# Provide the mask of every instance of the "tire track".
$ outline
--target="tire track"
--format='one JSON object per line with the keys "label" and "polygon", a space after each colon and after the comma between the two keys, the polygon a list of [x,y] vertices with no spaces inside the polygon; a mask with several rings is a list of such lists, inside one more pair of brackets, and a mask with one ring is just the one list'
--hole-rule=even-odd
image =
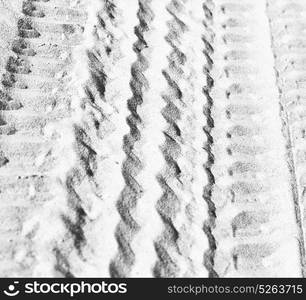
{"label": "tire track", "polygon": [[212,0],[204,1],[202,9],[205,17],[203,22],[204,32],[202,39],[204,43],[204,50],[203,50],[206,61],[204,64],[204,73],[206,77],[206,84],[203,89],[206,99],[206,103],[204,107],[204,112],[207,122],[206,126],[204,126],[204,130],[207,140],[205,147],[207,154],[207,160],[204,165],[208,180],[208,182],[204,189],[203,197],[207,204],[208,218],[204,225],[204,230],[207,236],[209,243],[209,247],[205,254],[205,265],[209,273],[209,277],[218,277],[214,269],[214,259],[216,247],[216,242],[211,230],[215,227],[216,211],[215,205],[212,199],[212,188],[215,182],[215,180],[211,170],[214,162],[214,156],[212,152],[213,138],[211,134],[214,125],[214,121],[212,117],[213,99],[211,98],[211,94],[214,83],[214,79],[212,77],[211,72],[213,68],[213,63],[212,56],[214,52],[213,44],[215,35],[213,31],[214,17],[214,10],[215,6]]}
{"label": "tire track", "polygon": [[[213,107],[214,128],[212,134],[214,139],[213,152],[215,160],[212,170],[215,180],[212,197],[216,207],[216,216],[213,234],[216,241],[216,248],[214,260],[214,269],[220,277],[234,276],[259,277],[281,277],[300,276],[300,256],[296,239],[297,231],[293,202],[290,192],[289,177],[285,162],[285,143],[281,133],[281,122],[279,117],[278,96],[274,73],[272,52],[270,48],[270,34],[268,20],[265,10],[266,1],[246,1],[242,4],[235,1],[215,0],[216,6],[214,18],[216,38],[214,44],[215,51],[213,55],[214,67],[212,74],[214,85],[211,96],[214,100]],[[292,253],[289,258],[286,253]],[[279,220],[285,220],[280,224]]]}
{"label": "tire track", "polygon": [[[69,122],[71,100],[67,86],[68,74],[72,64],[71,59],[73,45],[77,45],[81,40],[82,28],[79,24],[86,21],[86,14],[68,6],[67,1],[55,9],[51,0],[42,2],[32,1],[23,1],[18,26],[18,36],[12,44],[12,54],[8,59],[1,84],[4,97],[1,102],[1,149],[6,162],[0,171],[2,216],[6,223],[1,226],[1,237],[7,237],[1,247],[1,275],[6,276],[53,276],[61,274],[63,262],[58,249],[65,251],[63,242],[69,237],[70,227],[67,228],[62,215],[69,214],[69,200],[67,200],[64,181],[66,174],[75,156],[64,153],[71,153],[73,141],[69,139],[71,126]],[[57,13],[66,17],[67,23],[63,23],[55,17]],[[57,45],[66,50],[59,53],[55,50]],[[53,224],[51,229],[49,221]]]}
{"label": "tire track", "polygon": [[[166,105],[162,113],[168,125],[165,131],[165,141],[161,149],[165,160],[165,167],[158,177],[164,193],[157,203],[157,208],[164,224],[164,230],[155,244],[159,259],[155,267],[155,276],[160,277],[207,276],[207,271],[204,266],[204,254],[208,246],[203,227],[207,212],[202,196],[206,178],[203,167],[205,154],[203,147],[205,143],[203,129],[205,121],[202,111],[195,115],[196,108],[204,107],[204,97],[201,82],[204,78],[202,71],[193,67],[196,60],[203,55],[197,51],[197,57],[190,46],[202,40],[200,35],[195,38],[189,33],[197,26],[192,22],[193,15],[202,7],[191,3],[191,1],[171,1],[166,10],[171,16],[171,20],[167,22],[169,30],[165,38],[171,48],[168,58],[168,67],[162,71],[169,88],[162,94]],[[198,78],[200,73],[203,78]]]}
{"label": "tire track", "polygon": [[[160,220],[154,208],[160,191],[155,175],[160,163],[161,156],[158,146],[161,142],[162,134],[160,129],[163,125],[160,114],[162,101],[158,92],[160,88],[158,86],[160,79],[156,75],[160,67],[160,59],[151,48],[151,38],[160,40],[163,30],[155,26],[155,35],[151,36],[152,27],[161,22],[155,23],[156,18],[162,21],[162,17],[151,7],[151,1],[139,1],[139,8],[137,14],[139,25],[135,27],[135,33],[137,40],[132,47],[137,55],[137,61],[132,65],[130,87],[134,96],[128,100],[128,108],[130,112],[127,122],[130,128],[130,133],[124,137],[124,143],[123,147],[126,154],[126,159],[122,167],[122,172],[126,185],[122,191],[117,207],[122,219],[117,228],[116,233],[119,246],[119,252],[111,265],[112,275],[116,276],[152,276],[152,267],[155,256],[153,241],[154,237],[158,231]],[[154,75],[156,80],[151,80]],[[151,81],[151,86],[147,85]],[[145,113],[150,111],[150,115]],[[152,99],[155,99],[153,104]]]}
{"label": "tire track", "polygon": [[284,131],[287,140],[288,156],[288,162],[291,175],[291,182],[298,226],[299,226],[299,238],[301,257],[301,263],[304,277],[306,276],[305,231],[306,211],[306,207],[304,203],[304,181],[305,165],[303,157],[305,152],[304,143],[304,134],[305,128],[303,120],[304,112],[303,97],[304,83],[305,79],[304,70],[305,58],[303,54],[303,40],[300,36],[305,30],[304,16],[306,7],[305,4],[295,1],[267,1],[267,8],[271,27],[272,43],[275,59],[275,67],[280,97],[280,101]]}
{"label": "tire track", "polygon": [[155,275],[158,277],[174,277],[182,275],[186,270],[178,244],[179,235],[180,235],[179,229],[175,223],[177,216],[181,210],[183,205],[182,192],[180,188],[182,184],[180,177],[182,172],[178,161],[182,155],[182,151],[181,130],[179,122],[182,117],[183,93],[181,83],[177,75],[185,76],[182,68],[186,61],[186,56],[181,49],[181,42],[182,36],[187,29],[186,25],[181,19],[181,15],[185,4],[181,1],[171,1],[166,9],[172,18],[167,23],[169,30],[165,38],[171,49],[168,57],[169,67],[162,71],[168,86],[167,90],[163,96],[166,105],[162,112],[163,116],[167,122],[167,127],[164,132],[165,136],[165,141],[162,146],[162,151],[166,165],[163,172],[159,176],[159,180],[163,193],[162,197],[157,201],[157,209],[163,221],[164,228],[162,234],[158,239],[155,245],[159,260],[155,267]]}
{"label": "tire track", "polygon": [[[10,33],[1,47],[0,70],[0,272],[1,276],[135,277],[300,277],[306,273],[305,236],[305,130],[304,125],[305,51],[305,5],[301,1],[247,0],[168,0],[103,0],[99,1],[71,0],[14,0],[4,7],[5,1],[0,0],[0,12],[5,11],[0,28]],[[7,14],[17,19],[8,20]]]}
{"label": "tire track", "polygon": [[[132,49],[132,42],[129,36],[133,35],[133,29],[136,22],[136,1],[128,3],[120,1],[103,1],[103,5],[99,10],[93,48],[88,51],[90,78],[84,89],[86,94],[83,114],[88,116],[81,126],[83,132],[87,137],[85,141],[95,157],[90,158],[90,155],[80,153],[80,158],[88,162],[84,166],[82,182],[75,185],[78,195],[83,203],[83,207],[86,212],[87,220],[81,227],[84,234],[85,241],[82,247],[81,262],[75,272],[78,276],[97,276],[108,277],[112,272],[110,266],[112,259],[118,248],[116,237],[114,233],[120,217],[116,207],[116,203],[124,186],[124,179],[121,173],[121,166],[125,158],[125,154],[121,146],[124,135],[129,131],[125,119],[128,114],[127,99],[132,95],[129,84],[129,76],[130,67],[135,58]],[[84,140],[80,139],[79,145],[83,144]],[[131,11],[135,12],[131,17]],[[72,256],[71,261],[76,260]],[[97,239],[98,235],[102,239]]]}

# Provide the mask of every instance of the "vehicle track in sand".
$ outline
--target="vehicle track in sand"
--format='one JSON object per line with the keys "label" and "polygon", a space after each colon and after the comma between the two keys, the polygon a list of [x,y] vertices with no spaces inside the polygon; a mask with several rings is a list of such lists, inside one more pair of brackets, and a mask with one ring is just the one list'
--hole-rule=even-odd
{"label": "vehicle track in sand", "polygon": [[305,46],[301,35],[306,29],[303,19],[305,7],[299,1],[249,0],[100,0],[14,0],[11,6],[5,1],[0,1],[0,12],[4,11],[0,26],[8,33],[1,35],[2,46],[0,96],[0,272],[1,276],[180,277],[300,277],[305,275],[305,250],[304,109],[303,98],[304,86]]}

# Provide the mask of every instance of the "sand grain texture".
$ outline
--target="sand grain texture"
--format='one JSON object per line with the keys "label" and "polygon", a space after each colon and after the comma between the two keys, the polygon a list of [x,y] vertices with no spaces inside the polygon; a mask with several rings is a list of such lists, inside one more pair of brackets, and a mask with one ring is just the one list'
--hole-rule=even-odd
{"label": "sand grain texture", "polygon": [[0,276],[5,277],[23,276],[78,277],[301,277],[306,275],[305,234],[305,134],[304,109],[305,73],[305,5],[296,0],[230,0],[0,0]]}

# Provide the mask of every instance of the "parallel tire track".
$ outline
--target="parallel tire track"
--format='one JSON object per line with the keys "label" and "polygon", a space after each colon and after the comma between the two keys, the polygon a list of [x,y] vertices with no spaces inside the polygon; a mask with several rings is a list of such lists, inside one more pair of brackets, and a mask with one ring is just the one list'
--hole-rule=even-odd
{"label": "parallel tire track", "polygon": [[98,0],[0,0],[0,12],[4,14],[0,22],[0,52],[0,276],[134,277],[305,277],[306,267],[305,242],[306,207],[305,202],[305,128],[304,124],[305,56],[305,4],[296,0],[198,0]]}
{"label": "parallel tire track", "polygon": [[[205,151],[201,149],[205,143],[203,128],[205,124],[203,112],[195,113],[195,107],[199,108],[204,107],[205,98],[202,92],[204,76],[201,69],[195,69],[195,61],[203,56],[201,52],[194,53],[191,44],[201,42],[201,35],[194,37],[189,34],[196,26],[192,21],[193,15],[202,8],[193,4],[189,1],[171,1],[166,10],[172,17],[167,23],[169,30],[165,38],[171,50],[168,56],[168,66],[163,71],[163,75],[169,88],[162,94],[166,105],[162,112],[163,116],[167,122],[167,126],[164,132],[166,140],[161,148],[165,159],[165,167],[158,177],[163,193],[157,204],[157,208],[164,223],[164,229],[156,244],[159,260],[155,268],[155,275],[165,277],[198,276],[207,276],[207,271],[204,267],[204,255],[208,248],[206,237],[203,231],[203,226],[206,219],[207,210],[202,197],[203,190],[207,179],[203,166],[205,162]],[[195,140],[202,135],[201,139]]]}
{"label": "parallel tire track", "polygon": [[303,53],[305,43],[301,37],[305,31],[306,25],[304,18],[306,10],[306,5],[297,1],[268,1],[268,11],[271,25],[272,45],[274,50],[275,60],[275,68],[280,96],[280,102],[282,109],[282,117],[284,130],[287,138],[288,148],[288,161],[291,174],[291,182],[298,225],[299,227],[299,237],[303,275],[306,276],[306,252],[305,243],[306,235],[305,231],[306,213],[306,207],[304,199],[305,187],[305,162],[304,158],[305,154],[304,132],[305,132],[303,95],[305,87],[305,56]]}
{"label": "parallel tire track", "polygon": [[[12,55],[7,59],[6,70],[1,82],[1,167],[1,214],[5,222],[1,228],[1,264],[1,275],[46,276],[54,276],[57,271],[61,272],[63,263],[58,249],[64,250],[62,242],[69,234],[69,228],[61,216],[69,211],[64,184],[65,168],[59,168],[63,154],[59,155],[60,151],[72,152],[70,141],[65,136],[70,130],[70,125],[65,127],[65,121],[69,117],[71,100],[67,87],[68,73],[71,66],[72,47],[81,41],[82,27],[87,15],[77,7],[71,8],[66,0],[56,5],[51,1],[23,1],[18,22],[18,36],[12,43]],[[49,228],[48,222],[53,222],[53,229]],[[70,162],[73,156],[66,158],[66,162]],[[67,21],[62,23],[62,17]]]}
{"label": "parallel tire track", "polygon": [[[81,160],[88,162],[84,166],[82,183],[75,185],[87,216],[87,222],[81,226],[84,235],[85,241],[82,247],[81,264],[74,274],[85,276],[109,276],[114,274],[111,264],[114,255],[118,249],[117,237],[114,233],[120,220],[120,215],[117,210],[117,201],[125,183],[121,170],[125,155],[122,145],[122,140],[129,130],[125,120],[128,115],[127,100],[132,95],[129,84],[130,73],[130,67],[135,57],[132,48],[133,43],[129,37],[133,34],[134,27],[137,23],[136,18],[137,1],[127,3],[120,1],[102,1],[96,17],[97,21],[92,48],[88,52],[88,59],[90,74],[89,79],[85,87],[84,115],[87,115],[81,127],[87,138],[87,147],[91,149],[92,157],[84,152]],[[133,10],[135,17],[128,18]],[[79,145],[83,144],[84,139],[80,139]],[[104,237],[97,240],[97,236]],[[72,262],[75,257],[71,257]]]}
{"label": "parallel tire track", "polygon": [[[149,277],[152,271],[150,267],[151,260],[155,258],[152,237],[154,236],[160,222],[158,214],[154,213],[155,195],[160,193],[158,187],[154,172],[154,169],[151,168],[153,155],[156,159],[160,156],[158,146],[161,133],[156,130],[157,136],[148,136],[147,127],[152,125],[151,120],[142,112],[150,111],[153,117],[160,119],[158,110],[161,100],[160,95],[156,94],[151,94],[150,80],[147,73],[153,69],[148,56],[152,56],[150,42],[147,37],[151,30],[152,26],[152,21],[157,17],[153,13],[150,0],[138,1],[138,7],[137,16],[139,20],[139,24],[135,27],[135,34],[137,39],[133,46],[133,49],[137,56],[136,61],[132,64],[130,85],[133,95],[128,101],[128,107],[130,114],[126,120],[130,128],[130,133],[124,137],[124,142],[123,147],[126,154],[126,159],[122,167],[122,173],[125,179],[126,185],[122,191],[121,196],[118,201],[118,210],[122,219],[118,226],[116,233],[119,245],[119,252],[112,265],[113,276],[140,276],[141,273]],[[152,137],[155,139],[155,143],[151,146],[147,145]],[[152,104],[152,96],[156,97],[154,107]],[[144,223],[145,219],[139,219],[139,217],[145,217],[149,223]],[[141,182],[140,174],[145,180],[145,182]],[[141,246],[137,241],[141,236]],[[153,65],[153,68],[158,68],[158,65]],[[154,229],[147,226],[154,226]],[[156,128],[160,128],[161,124]]]}
{"label": "parallel tire track", "polygon": [[[219,276],[275,276],[301,276],[299,245],[295,238],[298,230],[295,219],[293,202],[290,192],[289,176],[285,162],[285,142],[282,136],[278,102],[278,92],[275,81],[273,57],[270,48],[270,37],[268,20],[265,10],[265,1],[223,1],[217,1],[214,13],[215,25],[222,29],[217,31],[214,45],[215,51],[213,55],[214,67],[213,75],[214,87],[211,93],[212,99],[216,99],[213,104],[214,128],[212,132],[214,139],[213,152],[215,160],[212,170],[216,183],[213,188],[212,199],[216,207],[216,216],[213,234],[216,241],[214,268]],[[290,257],[285,255],[290,252]]]}

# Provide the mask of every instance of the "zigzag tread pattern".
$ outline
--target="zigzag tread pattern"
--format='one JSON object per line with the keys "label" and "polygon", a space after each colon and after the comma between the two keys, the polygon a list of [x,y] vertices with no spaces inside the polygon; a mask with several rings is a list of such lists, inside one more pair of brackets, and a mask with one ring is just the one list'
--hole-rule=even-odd
{"label": "zigzag tread pattern", "polygon": [[305,236],[306,209],[305,202],[305,128],[304,124],[305,58],[305,5],[296,0],[169,0],[165,1],[155,0],[1,0],[0,43],[0,270],[0,276],[128,277],[303,277],[306,271]]}

